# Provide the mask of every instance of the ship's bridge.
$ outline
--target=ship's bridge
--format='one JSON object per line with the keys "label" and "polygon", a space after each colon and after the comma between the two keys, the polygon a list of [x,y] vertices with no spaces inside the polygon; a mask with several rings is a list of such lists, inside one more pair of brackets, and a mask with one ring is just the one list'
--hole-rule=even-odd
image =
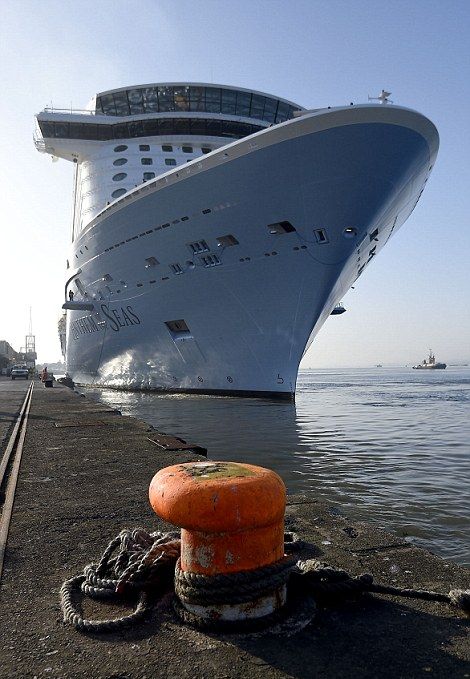
{"label": "ship's bridge", "polygon": [[295,103],[260,92],[227,86],[198,83],[158,83],[106,91],[96,95],[85,110],[47,108],[36,116],[39,129],[34,142],[39,151],[72,161],[76,164],[74,224],[74,235],[78,234],[105,206],[142,182],[151,180],[175,166],[179,166],[228,143],[293,118],[295,111],[306,110]]}

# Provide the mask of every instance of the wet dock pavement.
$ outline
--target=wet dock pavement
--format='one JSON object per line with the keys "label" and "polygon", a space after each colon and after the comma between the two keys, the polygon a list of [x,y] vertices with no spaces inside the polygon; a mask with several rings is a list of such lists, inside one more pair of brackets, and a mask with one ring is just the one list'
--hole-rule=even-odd
{"label": "wet dock pavement", "polygon": [[[0,590],[0,677],[76,677],[129,678],[189,676],[194,677],[444,677],[470,677],[469,618],[443,603],[372,595],[320,608],[312,624],[293,636],[205,634],[184,626],[175,618],[168,596],[154,611],[149,621],[128,631],[103,635],[84,635],[63,624],[58,592],[63,581],[100,556],[107,543],[123,528],[142,527],[149,531],[172,529],[154,515],[148,501],[148,485],[156,471],[171,464],[205,459],[191,449],[166,450],[153,427],[88,399],[59,384],[48,390],[35,382]],[[315,547],[316,557],[354,574],[371,572],[377,582],[404,587],[419,587],[447,593],[451,588],[470,588],[470,572],[368,525],[347,520],[338,510],[307,496],[289,497],[285,525]],[[28,384],[0,380],[1,440],[5,435],[24,398]],[[108,618],[123,614],[123,607],[87,600],[83,605],[87,618]],[[204,445],[204,430],[195,444]]]}
{"label": "wet dock pavement", "polygon": [[23,379],[16,379],[12,381],[10,377],[0,376],[0,451],[20,409],[30,382]]}

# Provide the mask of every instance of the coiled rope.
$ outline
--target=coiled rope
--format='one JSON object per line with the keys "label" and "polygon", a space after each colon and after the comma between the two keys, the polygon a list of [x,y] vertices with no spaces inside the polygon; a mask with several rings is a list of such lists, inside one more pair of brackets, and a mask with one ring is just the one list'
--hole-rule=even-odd
{"label": "coiled rope", "polygon": [[[202,629],[215,629],[219,631],[232,631],[241,626],[238,622],[236,626],[226,622],[202,620],[187,611],[181,602],[205,605],[216,604],[236,604],[251,601],[277,589],[287,583],[290,588],[305,597],[313,597],[322,604],[368,592],[448,603],[470,615],[470,590],[453,589],[447,594],[419,589],[407,589],[374,583],[371,574],[352,576],[347,572],[316,560],[303,560],[298,556],[304,542],[296,541],[292,533],[285,533],[285,557],[276,563],[259,569],[211,577],[182,571],[179,565],[180,549],[180,534],[176,532],[148,532],[143,529],[124,529],[108,544],[98,564],[87,564],[82,573],[64,581],[60,591],[61,605],[65,622],[84,632],[113,632],[130,627],[144,620],[156,606],[156,593],[171,589],[174,583],[176,595],[175,609],[182,621]],[[92,599],[118,600],[138,595],[137,607],[131,614],[113,619],[87,620],[83,616],[78,599],[80,592]],[[243,628],[247,631],[279,621],[283,614],[281,609],[263,619],[243,621]]]}

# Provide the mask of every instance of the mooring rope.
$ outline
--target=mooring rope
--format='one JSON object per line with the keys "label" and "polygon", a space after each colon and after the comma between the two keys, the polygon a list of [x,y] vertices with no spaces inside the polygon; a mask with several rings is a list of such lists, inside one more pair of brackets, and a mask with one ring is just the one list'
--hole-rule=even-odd
{"label": "mooring rope", "polygon": [[[371,574],[352,576],[346,571],[315,560],[302,560],[298,553],[304,543],[297,541],[292,533],[285,533],[285,557],[276,563],[255,570],[212,576],[183,572],[179,566],[180,548],[180,534],[176,532],[148,532],[143,529],[125,529],[109,542],[98,564],[87,564],[82,573],[65,581],[60,589],[61,604],[65,622],[84,632],[113,632],[133,626],[146,618],[156,605],[156,592],[170,590],[174,584],[176,593],[175,610],[183,621],[199,628],[223,631],[239,630],[241,625],[247,631],[279,621],[282,609],[260,620],[237,621],[235,626],[229,622],[201,620],[186,610],[179,601],[204,605],[237,604],[253,600],[278,589],[286,583],[306,596],[312,596],[322,604],[364,593],[375,593],[448,603],[470,615],[470,590],[453,589],[447,594],[420,589],[408,589],[374,583]],[[78,600],[80,591],[91,598],[118,601],[138,594],[137,606],[132,613],[114,619],[88,620],[84,618]]]}

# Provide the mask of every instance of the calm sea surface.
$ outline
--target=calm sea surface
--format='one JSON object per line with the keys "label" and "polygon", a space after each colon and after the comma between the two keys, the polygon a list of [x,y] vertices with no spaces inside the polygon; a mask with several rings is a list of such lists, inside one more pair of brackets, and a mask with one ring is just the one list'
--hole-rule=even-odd
{"label": "calm sea surface", "polygon": [[351,517],[369,521],[449,559],[470,567],[470,367],[449,367],[443,371],[422,372],[389,368],[304,371],[300,373],[295,404],[266,400],[124,392],[109,390],[86,389],[86,393],[130,415],[146,420],[160,430],[208,448],[208,458],[249,462],[273,469],[282,476],[290,493],[309,492],[340,507]]}

